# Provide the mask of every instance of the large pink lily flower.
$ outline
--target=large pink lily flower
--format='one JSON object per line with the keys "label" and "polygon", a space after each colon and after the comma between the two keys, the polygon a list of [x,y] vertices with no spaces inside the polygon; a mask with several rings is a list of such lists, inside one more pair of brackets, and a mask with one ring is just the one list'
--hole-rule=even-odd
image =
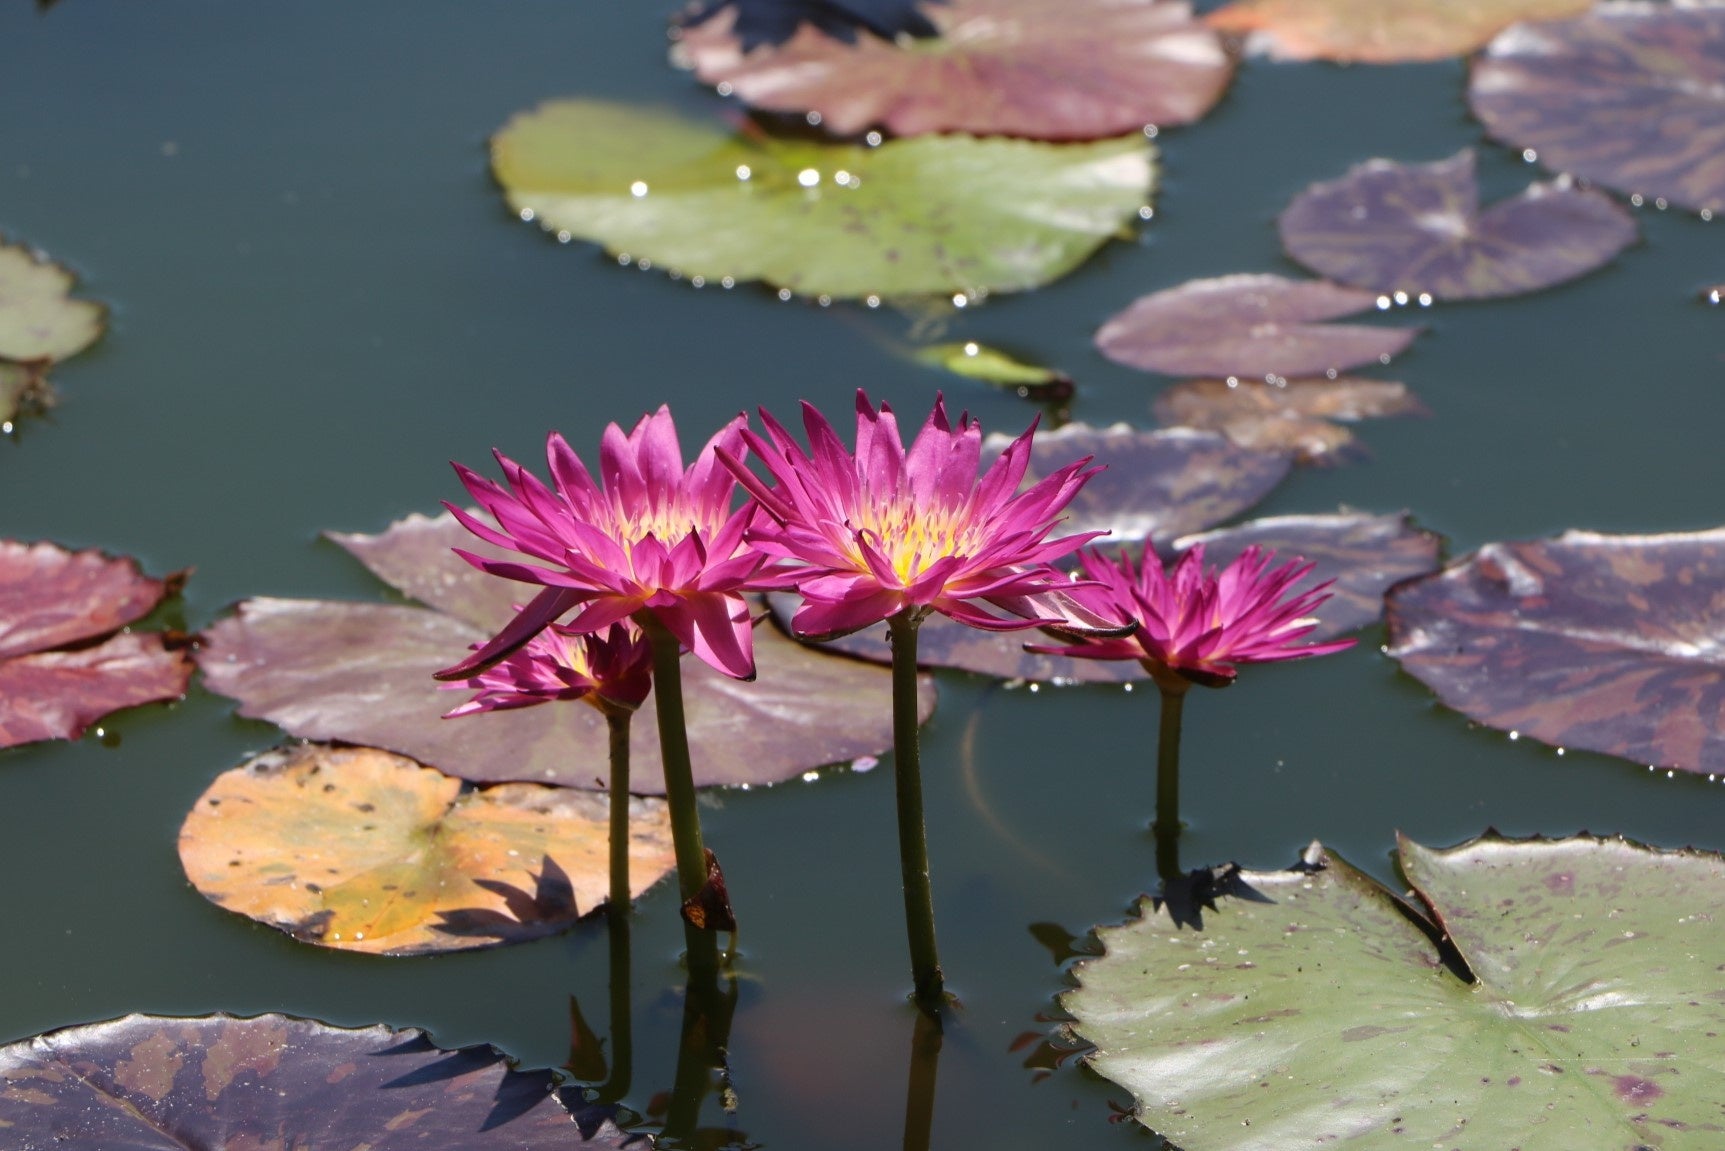
{"label": "large pink lily flower", "polygon": [[443,718],[526,707],[554,701],[584,699],[602,711],[610,709],[637,710],[648,696],[652,683],[652,655],[650,642],[633,623],[626,621],[612,625],[603,632],[578,632],[555,623],[491,667],[463,681],[441,685],[447,690],[469,689],[478,693],[470,700],[446,713]]}
{"label": "large pink lily flower", "polygon": [[1010,445],[979,480],[982,428],[965,413],[953,428],[941,398],[907,452],[890,407],[875,408],[858,391],[856,451],[847,450],[829,423],[812,405],[802,404],[809,452],[764,409],[760,414],[768,435],[743,433],[777,485],[768,487],[725,448],[719,455],[764,511],[748,534],[751,545],[788,565],[786,578],[804,598],[792,624],[799,634],[823,639],[849,633],[905,612],[917,619],[936,611],[968,625],[995,631],[1065,623],[1119,629],[1120,619],[1100,620],[1085,613],[1069,578],[1048,566],[1103,532],[1089,532],[1049,539],[1061,511],[1096,470],[1077,460],[1020,493],[1035,424]]}
{"label": "large pink lily flower", "polygon": [[744,449],[742,415],[720,429],[686,470],[671,414],[663,405],[626,434],[614,423],[601,435],[599,483],[560,435],[551,433],[546,444],[552,487],[500,453],[496,454],[507,488],[456,463],[461,483],[496,525],[446,503],[457,519],[480,539],[538,562],[492,559],[456,549],[468,562],[488,573],[545,587],[501,632],[462,663],[435,673],[438,679],[464,680],[493,664],[571,611],[578,612],[566,624],[572,633],[596,632],[627,618],[667,628],[688,651],[727,675],[746,680],[754,676],[750,613],[742,592],[755,586],[766,558],[743,543],[753,513],[749,508],[731,509],[735,480],[716,457],[720,449],[733,458]]}
{"label": "large pink lily flower", "polygon": [[1220,572],[1204,569],[1204,545],[1194,545],[1168,574],[1147,539],[1138,565],[1123,548],[1116,563],[1092,548],[1080,553],[1081,570],[1121,612],[1141,621],[1133,634],[1115,638],[1088,639],[1066,646],[1032,646],[1030,651],[1084,658],[1139,660],[1166,690],[1186,681],[1224,687],[1236,677],[1236,664],[1294,659],[1332,653],[1353,646],[1353,638],[1298,646],[1296,642],[1317,625],[1310,613],[1330,597],[1330,580],[1301,591],[1292,590],[1315,566],[1295,559],[1271,571],[1274,553],[1251,545]]}

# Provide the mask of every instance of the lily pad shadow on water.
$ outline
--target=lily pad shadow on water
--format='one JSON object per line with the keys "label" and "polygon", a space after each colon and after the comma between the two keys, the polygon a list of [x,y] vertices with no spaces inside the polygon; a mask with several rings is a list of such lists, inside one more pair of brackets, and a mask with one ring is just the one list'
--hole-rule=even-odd
{"label": "lily pad shadow on water", "polygon": [[1292,871],[1237,873],[1248,897],[1222,895],[1200,930],[1184,929],[1146,898],[1136,921],[1097,929],[1106,953],[1074,968],[1079,987],[1062,998],[1077,1034],[1098,1048],[1087,1060],[1097,1072],[1134,1092],[1138,1119],[1187,1151],[1280,1151],[1301,1146],[1521,1148],[1525,1151],[1657,1147],[1670,1151],[1713,1151],[1722,1127],[1716,1086],[1725,1071],[1725,968],[1720,967],[1714,910],[1725,896],[1725,859],[1708,851],[1659,851],[1620,839],[1508,840],[1490,834],[1455,848],[1435,851],[1400,838],[1398,857],[1414,906],[1314,843]]}

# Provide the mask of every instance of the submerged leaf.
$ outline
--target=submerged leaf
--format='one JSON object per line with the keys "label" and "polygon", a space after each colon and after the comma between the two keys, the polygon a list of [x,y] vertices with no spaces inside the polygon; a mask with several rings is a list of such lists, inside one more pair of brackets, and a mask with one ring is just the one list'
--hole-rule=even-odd
{"label": "submerged leaf", "polygon": [[[0,1123],[11,1147],[159,1151],[175,1149],[363,1148],[374,1151],[562,1151],[578,1143],[577,1125],[558,1099],[551,1073],[512,1071],[503,1053],[489,1046],[450,1051],[434,1047],[423,1031],[375,1026],[351,1029],[275,1014],[244,1019],[225,1015],[177,1018],[133,1014],[113,1021],[68,1028],[0,1047]],[[588,1141],[597,1148],[622,1148],[627,1138],[608,1121]]]}
{"label": "submerged leaf", "polygon": [[[1418,917],[1390,891],[1314,843],[1293,871],[1235,873],[1197,930],[1184,929],[1147,898],[1136,921],[1098,930],[1106,954],[1074,968],[1079,987],[1062,997],[1077,1033],[1099,1049],[1086,1059],[1097,1072],[1134,1092],[1138,1119],[1187,1151],[1273,1151],[1343,1142],[1362,1151],[1414,1147],[1518,1148],[1524,1151],[1657,1147],[1667,1151],[1711,1151],[1718,1143],[1720,1077],[1725,1074],[1725,968],[1720,967],[1714,909],[1725,895],[1725,858],[1703,851],[1657,851],[1619,839],[1507,840],[1492,835],[1443,851],[1400,840],[1400,867],[1431,920]],[[1477,982],[1465,983],[1447,963],[1464,963]]]}
{"label": "submerged leaf", "polygon": [[179,576],[160,581],[144,576],[133,559],[108,557],[94,550],[71,552],[47,542],[30,544],[0,540],[0,748],[53,738],[74,739],[93,721],[119,709],[182,696],[193,668],[184,651],[169,649],[159,634],[120,634],[98,644],[91,643],[150,613],[162,599],[179,589]]}
{"label": "submerged leaf", "polygon": [[[411,606],[258,598],[242,602],[235,615],[209,627],[198,657],[209,690],[240,700],[240,714],[268,720],[301,737],[359,743],[387,748],[476,783],[520,780],[601,789],[609,779],[607,727],[597,709],[581,704],[555,704],[441,720],[440,716],[464,700],[462,693],[439,689],[430,674],[497,630],[530,588],[474,570],[448,550],[452,545],[486,551],[446,513],[434,519],[412,516],[377,537],[337,536],[380,577],[455,614]],[[891,744],[890,676],[881,669],[808,650],[767,627],[756,627],[757,681],[734,682],[700,661],[684,660],[684,689],[696,782],[700,786],[766,784],[790,779],[809,769],[879,753]],[[631,789],[640,795],[664,793],[651,700],[632,726]],[[922,718],[933,712],[933,681],[924,680],[919,698]]]}
{"label": "submerged leaf", "polygon": [[1288,60],[1324,59],[1345,62],[1384,63],[1433,60],[1472,53],[1505,27],[1518,22],[1555,19],[1585,12],[1593,0],[1395,0],[1237,0],[1205,17],[1214,28],[1247,35],[1246,50]]}
{"label": "submerged leaf", "polygon": [[1260,451],[1292,453],[1302,463],[1327,463],[1336,459],[1355,442],[1351,432],[1331,421],[1353,422],[1370,417],[1425,415],[1427,410],[1402,383],[1352,377],[1289,380],[1273,384],[1244,380],[1193,380],[1175,384],[1158,395],[1152,409],[1163,424],[1217,430],[1242,447]]}
{"label": "submerged leaf", "polygon": [[1153,150],[1141,134],[1068,146],[957,136],[888,141],[876,147],[728,133],[723,127],[659,112],[593,101],[561,101],[515,116],[492,141],[493,167],[514,211],[554,233],[596,241],[609,251],[711,283],[763,280],[801,294],[846,298],[1016,291],[1039,286],[1071,270],[1138,213],[1153,189]]}
{"label": "submerged leaf", "polygon": [[1379,159],[1357,165],[1339,180],[1315,184],[1295,198],[1278,220],[1282,241],[1289,255],[1315,272],[1353,286],[1386,292],[1399,291],[1450,300],[1491,298],[1534,291],[1572,279],[1602,266],[1636,238],[1637,228],[1627,211],[1604,195],[1562,182],[1532,185],[1516,196],[1479,211],[1474,152],[1470,148],[1440,162],[1406,165]]}
{"label": "submerged leaf", "polygon": [[[424,954],[522,942],[562,931],[606,900],[608,892],[608,804],[604,797],[572,789],[518,783],[465,792],[457,779],[379,749],[304,745],[264,754],[217,777],[185,819],[178,842],[182,863],[193,886],[214,903],[321,946],[386,955]],[[636,799],[630,803],[630,888],[637,897],[674,867],[668,811],[660,800]]]}
{"label": "submerged leaf", "polygon": [[1462,563],[1397,589],[1389,599],[1390,654],[1448,704],[1479,722],[1559,747],[1584,748],[1660,767],[1707,773],[1725,771],[1725,659],[1718,638],[1725,633],[1725,528],[1701,532],[1619,537],[1571,530],[1555,540],[1488,544]]}
{"label": "submerged leaf", "polygon": [[917,362],[961,376],[1017,390],[1019,394],[1053,398],[1068,398],[1075,387],[1071,377],[1058,370],[1020,360],[998,349],[972,341],[933,345],[916,349],[912,354]]}
{"label": "submerged leaf", "polygon": [[1220,99],[1234,66],[1217,33],[1195,21],[1186,0],[949,0],[926,10],[939,36],[929,39],[839,38],[805,24],[787,43],[753,49],[737,21],[727,16],[684,30],[672,55],[706,83],[718,85],[753,106],[779,111],[813,112],[827,130],[851,136],[877,124],[902,137],[949,131],[1058,140],[1089,139],[1137,131],[1148,124],[1178,125],[1200,118]]}
{"label": "submerged leaf", "polygon": [[1407,347],[1419,329],[1322,323],[1376,308],[1377,294],[1323,282],[1295,281],[1271,274],[1238,274],[1194,281],[1142,297],[1104,323],[1093,338],[1097,348],[1111,359],[1131,367],[1177,376],[1227,375],[1294,378],[1346,370],[1366,363],[1384,362]]}
{"label": "submerged leaf", "polygon": [[1494,40],[1473,66],[1468,95],[1470,107],[1494,138],[1533,153],[1548,168],[1568,172],[1609,188],[1711,213],[1725,211],[1725,78],[1725,4],[1704,0],[1668,5],[1625,0],[1607,0],[1574,20],[1512,28]]}
{"label": "submerged leaf", "polygon": [[97,303],[69,298],[75,279],[67,269],[39,257],[23,246],[7,244],[0,238],[0,358],[23,362],[63,360],[85,349],[100,336],[105,320],[105,309]]}

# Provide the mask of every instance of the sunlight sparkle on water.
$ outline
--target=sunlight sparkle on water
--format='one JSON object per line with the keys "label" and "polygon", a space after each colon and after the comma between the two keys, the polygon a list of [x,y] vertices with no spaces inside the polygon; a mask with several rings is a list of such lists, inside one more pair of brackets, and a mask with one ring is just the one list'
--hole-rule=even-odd
{"label": "sunlight sparkle on water", "polygon": [[740,181],[746,181],[750,179],[752,174],[751,168],[747,165],[738,165],[735,170],[736,177]]}
{"label": "sunlight sparkle on water", "polygon": [[645,181],[637,180],[630,185],[631,194],[636,198],[642,198],[649,194],[649,186]]}
{"label": "sunlight sparkle on water", "polygon": [[811,168],[805,168],[798,173],[797,179],[799,184],[805,188],[814,188],[820,183],[821,177],[818,170]]}
{"label": "sunlight sparkle on water", "polygon": [[789,302],[793,294],[789,288],[782,288],[777,292],[778,298],[781,302]]}

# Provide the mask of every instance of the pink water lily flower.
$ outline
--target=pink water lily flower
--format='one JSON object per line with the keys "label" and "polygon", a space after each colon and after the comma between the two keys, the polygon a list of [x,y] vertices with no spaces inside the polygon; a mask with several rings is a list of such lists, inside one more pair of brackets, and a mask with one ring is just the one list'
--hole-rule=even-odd
{"label": "pink water lily flower", "polygon": [[495,665],[466,680],[442,685],[445,690],[469,689],[478,693],[470,700],[445,714],[444,718],[525,707],[554,701],[584,699],[603,711],[608,709],[637,710],[646,699],[652,686],[652,655],[650,642],[635,625],[625,620],[599,632],[579,632],[561,625],[553,624]]}
{"label": "pink water lily flower", "polygon": [[742,415],[721,428],[686,471],[671,413],[663,405],[626,434],[614,423],[601,435],[599,483],[561,436],[552,432],[547,445],[551,487],[501,453],[496,453],[507,487],[456,464],[463,485],[496,525],[446,503],[457,519],[483,541],[529,556],[530,562],[488,558],[456,549],[470,563],[488,573],[545,587],[499,634],[462,663],[435,673],[440,680],[468,679],[573,610],[567,629],[575,633],[596,632],[631,616],[646,628],[661,624],[690,652],[727,675],[746,680],[754,676],[750,612],[742,592],[755,586],[766,558],[743,543],[753,513],[748,507],[732,510],[735,480],[716,455],[721,449],[734,458],[745,450]]}
{"label": "pink water lily flower", "polygon": [[1103,532],[1089,532],[1049,539],[1063,509],[1096,470],[1076,460],[1019,493],[1028,464],[1034,423],[979,477],[982,429],[965,413],[953,428],[941,398],[907,452],[891,409],[883,403],[878,413],[859,390],[854,454],[813,406],[802,404],[809,452],[765,410],[760,413],[768,435],[743,433],[777,485],[768,487],[726,449],[720,455],[764,511],[747,537],[756,549],[787,563],[803,601],[792,622],[798,634],[822,638],[846,634],[905,612],[918,619],[932,610],[981,629],[1008,630],[1062,622],[1119,629],[1120,619],[1098,620],[1085,612],[1069,578],[1048,566]]}
{"label": "pink water lily flower", "polygon": [[1123,548],[1117,562],[1090,548],[1079,555],[1083,573],[1098,584],[1120,611],[1141,621],[1136,631],[1124,637],[1086,640],[1067,646],[1031,646],[1030,651],[1096,659],[1131,659],[1141,661],[1165,689],[1186,681],[1222,687],[1236,678],[1236,664],[1295,659],[1332,653],[1353,646],[1353,638],[1298,646],[1297,642],[1318,625],[1310,613],[1330,597],[1330,580],[1299,592],[1293,589],[1315,566],[1295,559],[1271,570],[1275,554],[1251,545],[1219,573],[1204,568],[1204,545],[1194,545],[1167,574],[1147,539],[1138,565]]}

